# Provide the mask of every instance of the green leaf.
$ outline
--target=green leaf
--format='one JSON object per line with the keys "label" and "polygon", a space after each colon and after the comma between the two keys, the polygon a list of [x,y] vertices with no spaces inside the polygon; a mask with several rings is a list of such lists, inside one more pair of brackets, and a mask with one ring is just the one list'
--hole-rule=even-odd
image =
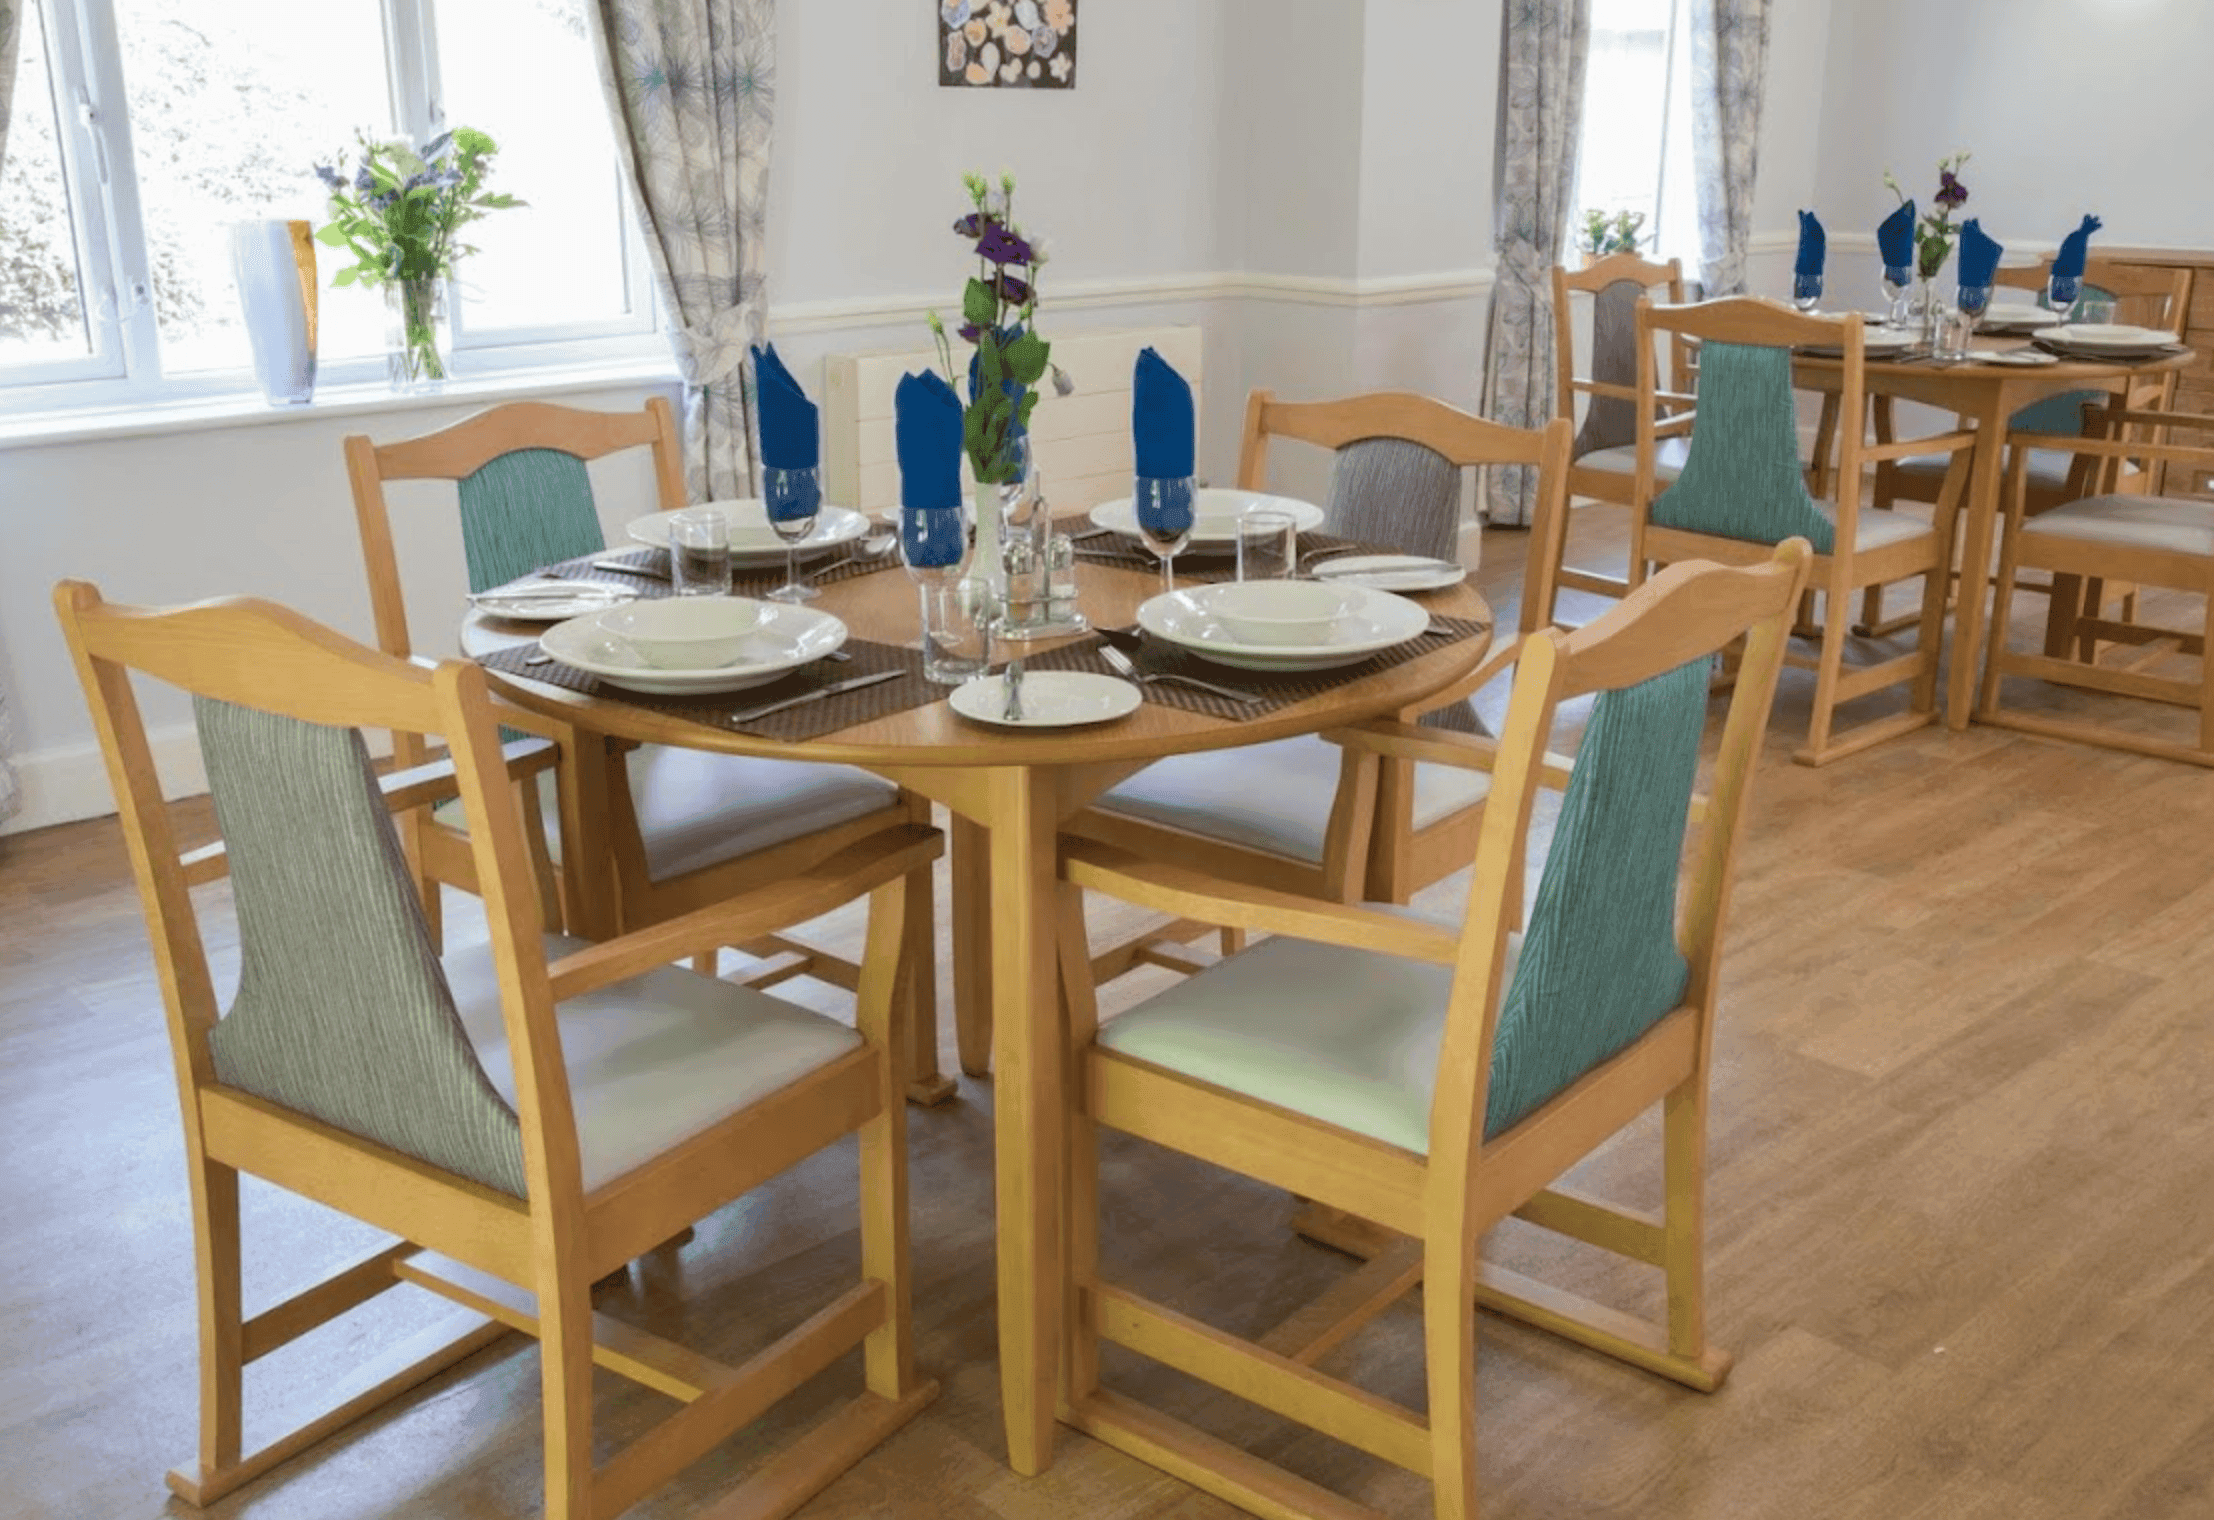
{"label": "green leaf", "polygon": [[979,341],[979,375],[982,388],[987,396],[997,396],[1006,377],[1001,350],[996,339],[988,332],[981,335]]}
{"label": "green leaf", "polygon": [[315,235],[317,241],[329,246],[343,247],[350,241],[348,229],[341,223],[335,222],[317,231]]}
{"label": "green leaf", "polygon": [[1005,354],[1008,377],[1025,386],[1035,385],[1043,376],[1047,368],[1050,345],[1033,331],[1028,330],[1006,347]]}
{"label": "green leaf", "polygon": [[963,300],[963,315],[966,322],[988,331],[997,317],[998,305],[996,294],[982,280],[972,277],[965,288]]}
{"label": "green leaf", "polygon": [[337,272],[333,280],[333,286],[346,286],[354,283],[360,273],[358,266],[349,266]]}
{"label": "green leaf", "polygon": [[1029,391],[1022,396],[1019,408],[1019,421],[1027,429],[1033,412],[1041,394],[1036,391]]}

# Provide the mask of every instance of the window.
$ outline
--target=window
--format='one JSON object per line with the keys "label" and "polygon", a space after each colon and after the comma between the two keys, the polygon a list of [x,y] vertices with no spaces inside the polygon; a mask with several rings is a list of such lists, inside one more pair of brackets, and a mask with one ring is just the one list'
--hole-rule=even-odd
{"label": "window", "polygon": [[1643,216],[1639,252],[1651,259],[1683,258],[1688,269],[1696,270],[1699,246],[1691,144],[1689,0],[1592,0],[1583,123],[1570,225],[1571,248],[1589,248],[1580,235],[1587,211],[1630,212]]}
{"label": "window", "polygon": [[[594,358],[659,356],[649,267],[623,199],[615,148],[591,53],[582,0],[71,0],[26,0],[14,106],[0,176],[0,405],[15,410],[255,393],[249,349],[231,271],[228,224],[255,217],[327,218],[315,165],[352,156],[355,136],[430,138],[452,121],[484,129],[501,145],[492,183],[528,204],[475,223],[453,301],[456,375]],[[381,378],[386,322],[382,292],[330,285],[342,255],[320,246],[320,376],[326,385]]]}

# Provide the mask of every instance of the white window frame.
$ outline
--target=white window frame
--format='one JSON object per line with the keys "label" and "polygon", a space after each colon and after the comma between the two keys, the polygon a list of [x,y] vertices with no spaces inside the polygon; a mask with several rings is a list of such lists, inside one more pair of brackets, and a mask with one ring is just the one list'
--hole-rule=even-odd
{"label": "white window frame", "polygon": [[[1683,26],[1690,16],[1682,0],[1671,0],[1661,48],[1661,117],[1653,142],[1653,213],[1643,233],[1654,241],[1640,251],[1640,256],[1663,264],[1672,256],[1681,257],[1696,276],[1698,259],[1696,250],[1678,250],[1673,254],[1658,241],[1672,209],[1676,209],[1670,195],[1671,186],[1696,200],[1696,184],[1671,180],[1668,170],[1669,124],[1678,105],[1676,93],[1681,51],[1691,46]],[[1586,198],[1579,171],[1566,239],[1567,252],[1574,252],[1581,247],[1580,237]],[[1583,150],[1581,132],[1591,130],[1587,95],[1586,113],[1576,150],[1580,161]]]}
{"label": "white window frame", "polygon": [[[0,366],[0,414],[25,414],[231,399],[260,406],[261,394],[250,366],[171,377],[161,374],[160,342],[112,0],[26,0],[40,11],[79,272],[78,290],[91,350],[87,356]],[[618,194],[626,315],[578,322],[469,331],[459,294],[449,283],[454,379],[469,381],[560,367],[668,360],[649,257],[627,197]],[[434,0],[382,0],[390,104],[397,134],[420,142],[446,129],[439,95]],[[386,378],[385,359],[379,355],[320,363],[318,388],[379,384]],[[28,94],[14,104],[17,111],[46,105]]]}

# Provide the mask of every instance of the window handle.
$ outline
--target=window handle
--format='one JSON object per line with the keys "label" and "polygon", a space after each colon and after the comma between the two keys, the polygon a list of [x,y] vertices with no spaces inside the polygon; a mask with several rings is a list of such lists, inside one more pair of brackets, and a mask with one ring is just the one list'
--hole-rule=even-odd
{"label": "window handle", "polygon": [[88,91],[82,84],[75,89],[78,117],[92,144],[97,177],[102,187],[110,184],[110,169],[104,131],[100,115],[93,103]]}

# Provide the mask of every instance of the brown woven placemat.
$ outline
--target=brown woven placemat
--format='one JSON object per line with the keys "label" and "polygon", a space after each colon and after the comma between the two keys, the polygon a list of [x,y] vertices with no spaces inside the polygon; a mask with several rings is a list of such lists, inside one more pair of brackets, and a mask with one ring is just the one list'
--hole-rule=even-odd
{"label": "brown woven placemat", "polygon": [[[553,564],[536,573],[541,576],[624,586],[634,590],[641,599],[657,599],[675,594],[670,577],[670,552],[665,548],[646,547],[602,551]],[[898,567],[902,563],[896,550],[885,555],[839,564],[839,554],[818,555],[817,562],[829,567],[817,574],[803,558],[800,568],[806,582],[817,587]],[[786,583],[785,569],[781,563],[771,567],[733,564],[732,593],[757,598]],[[594,561],[629,565],[646,573],[634,575],[594,568]],[[852,553],[852,546],[842,546],[840,553]]]}
{"label": "brown woven placemat", "polygon": [[[785,742],[801,742],[942,700],[948,688],[923,679],[921,651],[850,637],[842,648],[849,661],[820,660],[765,685],[734,692],[688,697],[657,695],[631,691],[557,661],[543,659],[535,644],[517,644],[480,657],[487,669],[681,718],[726,731]],[[731,722],[730,714],[883,670],[900,670],[899,677],[807,703],[745,723]]]}
{"label": "brown woven placemat", "polygon": [[1119,675],[1097,653],[1101,642],[1109,642],[1130,656],[1142,674],[1181,674],[1260,698],[1251,704],[1232,701],[1170,681],[1143,682],[1146,700],[1227,721],[1253,717],[1293,705],[1490,630],[1485,621],[1434,616],[1424,634],[1353,665],[1313,671],[1265,672],[1223,665],[1128,629],[1104,629],[1086,639],[1026,658],[1025,670],[1074,670]]}

